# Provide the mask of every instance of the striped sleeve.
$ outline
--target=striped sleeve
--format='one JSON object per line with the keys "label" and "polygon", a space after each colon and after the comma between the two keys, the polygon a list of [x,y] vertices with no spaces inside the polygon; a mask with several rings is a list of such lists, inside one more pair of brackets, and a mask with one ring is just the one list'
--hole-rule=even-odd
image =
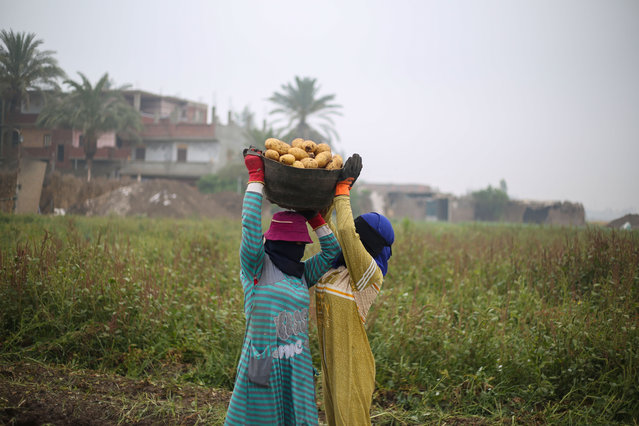
{"label": "striped sleeve", "polygon": [[343,250],[346,266],[349,272],[355,290],[361,291],[372,285],[376,287],[378,291],[383,279],[383,274],[375,261],[365,248],[362,243],[359,236],[356,231],[350,203],[350,196],[342,195],[335,198],[335,207],[337,215],[337,232],[339,243]]}
{"label": "striped sleeve", "polygon": [[242,212],[242,237],[240,249],[240,263],[241,271],[250,283],[250,277],[257,277],[261,276],[264,255],[263,236],[262,230],[261,213],[263,184],[259,183],[250,183],[244,197]]}
{"label": "striped sleeve", "polygon": [[313,286],[321,276],[325,274],[330,269],[333,260],[339,252],[340,249],[336,237],[328,226],[329,225],[324,225],[316,229],[316,233],[319,239],[321,251],[309,259],[305,261],[304,271],[306,283],[309,288]]}

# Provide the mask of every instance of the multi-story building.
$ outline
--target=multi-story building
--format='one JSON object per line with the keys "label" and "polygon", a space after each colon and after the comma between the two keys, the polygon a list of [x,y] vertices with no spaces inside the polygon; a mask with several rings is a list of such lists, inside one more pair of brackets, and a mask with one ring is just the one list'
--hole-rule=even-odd
{"label": "multi-story building", "polygon": [[[93,160],[93,175],[117,176],[126,175],[141,178],[169,178],[194,180],[205,174],[214,173],[227,162],[241,158],[241,149],[250,144],[241,128],[235,125],[230,118],[227,125],[219,125],[214,109],[209,123],[207,105],[175,97],[158,95],[139,90],[129,90],[124,93],[125,97],[141,115],[144,128],[137,139],[128,139],[113,132],[103,134],[98,141],[98,149]],[[15,131],[14,137],[5,137],[0,146],[0,161],[3,168],[10,167],[16,157],[46,161],[48,170],[56,170],[84,175],[86,171],[86,160],[81,133],[75,130],[49,129],[38,127],[36,122],[43,105],[41,97],[34,93],[28,107],[23,106],[21,111],[8,117]]]}

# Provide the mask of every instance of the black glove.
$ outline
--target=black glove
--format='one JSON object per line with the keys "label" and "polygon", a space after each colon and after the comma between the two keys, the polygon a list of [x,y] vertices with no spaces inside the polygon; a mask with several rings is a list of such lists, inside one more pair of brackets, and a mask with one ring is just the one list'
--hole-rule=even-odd
{"label": "black glove", "polygon": [[338,182],[345,182],[349,183],[349,188],[353,185],[359,176],[362,168],[362,160],[359,154],[355,153],[347,159],[343,167],[340,172]]}
{"label": "black glove", "polygon": [[318,212],[313,210],[301,210],[297,212],[306,218],[307,221],[311,219],[316,216]]}

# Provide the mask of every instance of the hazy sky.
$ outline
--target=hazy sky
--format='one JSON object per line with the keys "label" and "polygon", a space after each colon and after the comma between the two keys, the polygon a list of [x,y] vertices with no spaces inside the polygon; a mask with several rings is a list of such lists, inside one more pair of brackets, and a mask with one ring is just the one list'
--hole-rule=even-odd
{"label": "hazy sky", "polygon": [[47,49],[55,50],[61,67],[75,80],[80,70],[94,82],[107,71],[117,85],[130,84],[135,88],[216,105],[223,123],[230,108],[238,112],[248,105],[262,121],[273,106],[265,99],[296,76],[317,78],[323,94],[334,94],[344,113],[335,122],[341,138],[338,147],[348,154],[359,152],[365,165],[360,179],[378,183],[421,183],[458,195],[506,180],[511,198],[582,202],[588,211],[612,209],[619,213],[639,213],[639,0],[394,1],[206,0],[165,1],[23,0],[0,0],[0,28],[37,33]]}

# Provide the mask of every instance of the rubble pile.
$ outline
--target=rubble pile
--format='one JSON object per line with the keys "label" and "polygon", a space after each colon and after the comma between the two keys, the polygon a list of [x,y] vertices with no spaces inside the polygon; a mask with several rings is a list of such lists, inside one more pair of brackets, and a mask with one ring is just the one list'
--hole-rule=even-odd
{"label": "rubble pile", "polygon": [[607,227],[618,229],[639,229],[639,214],[627,214],[608,223]]}
{"label": "rubble pile", "polygon": [[[187,218],[228,218],[239,217],[242,199],[242,195],[229,193],[208,195],[203,195],[194,187],[182,182],[158,179],[140,182],[136,182],[118,188],[94,198],[87,199],[82,205],[75,208],[73,213],[91,216],[106,216],[111,215],[128,216]],[[215,196],[219,196],[223,203],[218,203]]]}

